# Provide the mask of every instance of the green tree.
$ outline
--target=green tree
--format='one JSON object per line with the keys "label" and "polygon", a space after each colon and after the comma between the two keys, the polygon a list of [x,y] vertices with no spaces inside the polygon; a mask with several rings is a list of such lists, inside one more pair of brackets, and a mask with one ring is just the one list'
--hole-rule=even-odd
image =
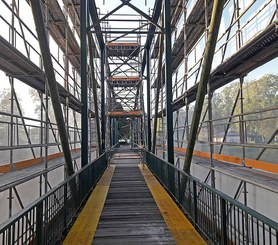
{"label": "green tree", "polygon": [[[245,94],[244,109],[247,112],[253,112],[262,110],[268,108],[274,108],[278,106],[278,75],[271,74],[267,74],[258,79],[247,82],[244,87]],[[276,116],[276,118],[267,119],[258,121],[253,121],[248,124],[249,133],[261,136],[266,140],[269,139],[278,126],[277,111],[268,111],[266,112],[261,112],[254,115],[246,116],[246,119],[258,119]]]}
{"label": "green tree", "polygon": [[[8,144],[10,140],[10,135],[11,129],[10,124],[11,120],[11,116],[7,115],[0,114],[0,135],[1,133],[0,141],[0,145],[8,145]],[[22,120],[19,118],[15,118],[13,119],[14,127],[13,125],[14,134],[14,138],[13,136],[14,143],[19,144],[24,144],[26,141],[26,135],[23,126],[17,124],[22,124]],[[0,111],[4,113],[8,113],[11,114],[11,90],[6,88],[1,91],[0,96]],[[17,106],[17,104],[14,98],[13,111],[13,115],[20,115],[19,110]],[[19,104],[21,103],[21,99],[17,96],[17,97]],[[24,111],[21,109],[22,114],[24,115]]]}
{"label": "green tree", "polygon": [[[35,105],[35,112],[37,116],[37,119],[41,119],[41,98],[37,90],[32,89],[31,88],[29,92],[33,102]],[[49,100],[48,112],[48,116],[51,122],[54,123],[56,122],[54,112],[52,108],[51,101]],[[45,111],[43,108],[43,116]],[[46,96],[44,95],[40,95],[44,97]],[[44,103],[45,105],[45,102]]]}
{"label": "green tree", "polygon": [[[268,74],[254,80],[247,81],[243,84],[244,112],[257,112],[265,109],[278,107],[278,75],[272,74]],[[269,139],[278,126],[277,111],[271,110],[267,112],[262,112],[244,116],[244,120],[253,120],[246,123],[247,133],[251,135],[263,137],[265,140]],[[216,119],[230,116],[239,87],[239,82],[231,84],[218,93],[214,94],[212,103],[213,111],[213,118]],[[239,131],[239,124],[230,124],[230,130]],[[240,114],[240,100],[238,100],[234,114]],[[224,131],[226,126],[216,128],[214,133]],[[264,118],[273,117],[273,116],[277,118],[265,119]],[[263,119],[265,120],[255,120],[257,119]],[[223,123],[228,121],[223,120]]]}
{"label": "green tree", "polygon": [[278,106],[278,75],[271,74],[267,74],[258,79],[247,82],[244,87],[245,93],[245,110],[248,111],[254,111]]}
{"label": "green tree", "polygon": [[[212,108],[213,118],[216,119],[220,119],[225,117],[229,117],[231,114],[232,110],[238,91],[239,88],[238,83],[233,83],[228,86],[218,93],[214,93],[212,101]],[[226,127],[225,125],[228,121],[228,119],[226,119],[221,121],[217,121],[216,124],[221,124],[221,126],[215,127],[215,134],[225,131]],[[230,124],[230,130],[236,131],[240,130],[238,124]],[[235,114],[240,112],[239,108],[239,103],[237,103],[236,108],[234,114]],[[237,120],[237,118],[236,118],[231,121]]]}

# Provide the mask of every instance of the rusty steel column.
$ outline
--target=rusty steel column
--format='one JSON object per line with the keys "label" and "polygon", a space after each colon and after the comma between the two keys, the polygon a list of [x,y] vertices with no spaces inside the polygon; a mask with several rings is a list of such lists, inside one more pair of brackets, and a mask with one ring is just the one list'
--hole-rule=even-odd
{"label": "rusty steel column", "polygon": [[189,138],[186,155],[184,163],[184,171],[190,174],[191,160],[192,162],[193,153],[197,136],[198,128],[200,121],[201,114],[206,93],[207,85],[209,81],[211,68],[212,63],[219,30],[222,13],[225,1],[223,0],[215,0],[213,4],[212,16],[209,29],[208,39],[206,45],[205,51],[202,68],[202,72],[198,86],[196,101],[191,125]]}
{"label": "rusty steel column", "polygon": [[30,0],[35,24],[37,32],[41,53],[45,70],[46,78],[47,85],[51,99],[56,121],[58,129],[60,135],[61,143],[63,151],[66,164],[66,172],[67,176],[71,176],[74,172],[68,138],[68,135],[66,129],[62,110],[60,100],[59,93],[55,76],[50,50],[45,28],[42,12],[41,5],[41,1],[34,0]]}

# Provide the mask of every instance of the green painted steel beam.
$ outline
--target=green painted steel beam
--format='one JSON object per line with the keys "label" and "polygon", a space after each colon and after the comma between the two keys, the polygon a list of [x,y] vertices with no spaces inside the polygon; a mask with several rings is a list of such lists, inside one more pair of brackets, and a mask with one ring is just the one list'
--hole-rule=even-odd
{"label": "green painted steel beam", "polygon": [[101,141],[101,136],[100,127],[99,116],[97,92],[97,81],[95,77],[95,72],[93,59],[94,57],[93,53],[93,49],[92,42],[93,42],[91,34],[88,34],[88,38],[89,50],[90,58],[91,76],[92,82],[91,86],[92,88],[94,105],[95,115],[95,120],[97,133],[98,151],[100,156],[101,152],[101,146],[102,148]]}
{"label": "green painted steel beam", "polygon": [[68,135],[66,128],[62,110],[59,93],[54,71],[49,44],[42,12],[41,1],[34,0],[30,0],[32,10],[38,38],[43,62],[46,76],[47,85],[51,99],[52,104],[57,125],[61,141],[62,149],[63,149],[64,157],[66,164],[66,172],[67,176],[71,176],[74,172],[69,144]]}
{"label": "green painted steel beam", "polygon": [[102,126],[101,129],[102,143],[101,152],[104,153],[105,151],[105,142],[106,126],[105,109],[105,49],[103,48],[101,48],[101,122]]}
{"label": "green painted steel beam", "polygon": [[[160,93],[161,86],[162,68],[162,61],[164,49],[164,36],[165,35],[161,34],[160,39],[159,52],[158,67],[157,82],[155,100],[155,106],[154,119],[153,132],[152,151],[155,155],[156,144],[157,134],[158,114],[158,109]],[[162,22],[164,21],[163,19]],[[163,22],[162,25],[163,27]]]}
{"label": "green painted steel beam", "polygon": [[81,118],[81,166],[83,167],[87,165],[88,163],[88,92],[87,69],[87,27],[88,9],[88,5],[87,0],[84,0],[80,2],[80,18],[81,48],[81,105],[82,103],[81,113],[82,117]]}
{"label": "green painted steel beam", "polygon": [[146,55],[147,63],[146,61],[147,67],[147,141],[148,151],[151,151],[151,97],[151,81],[150,64],[150,49],[147,49],[146,51]]}
{"label": "green painted steel beam", "polygon": [[214,55],[220,24],[222,13],[225,0],[215,0],[213,4],[212,16],[209,28],[208,39],[206,44],[204,57],[203,60],[202,71],[199,82],[198,87],[196,101],[190,130],[189,139],[184,164],[184,168],[183,168],[186,173],[190,173],[191,162],[192,160],[195,143],[197,139],[198,128],[200,121],[201,114],[204,102],[206,91],[210,76],[211,67]]}
{"label": "green painted steel beam", "polygon": [[172,103],[173,99],[172,86],[172,67],[171,46],[171,11],[170,0],[164,0],[164,5],[165,11],[164,9],[165,27],[165,69],[166,75],[165,73],[166,83],[166,104],[167,136],[167,148],[168,162],[172,164],[174,164],[174,152],[173,131],[173,107]]}

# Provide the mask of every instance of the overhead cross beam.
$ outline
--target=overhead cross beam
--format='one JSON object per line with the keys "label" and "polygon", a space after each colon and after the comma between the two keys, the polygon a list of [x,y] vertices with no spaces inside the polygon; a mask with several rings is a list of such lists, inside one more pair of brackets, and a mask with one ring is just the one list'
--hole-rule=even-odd
{"label": "overhead cross beam", "polygon": [[[95,0],[88,0],[89,2],[89,13],[91,17],[92,21],[94,24],[93,28],[97,31],[96,35],[100,48],[104,48],[105,45],[103,36],[101,32],[100,19],[99,21],[97,9],[95,2]],[[87,28],[90,30],[91,27]]]}
{"label": "overhead cross beam", "polygon": [[[149,29],[149,33],[147,36],[145,47],[145,51],[143,55],[142,66],[142,74],[144,74],[144,72],[146,64],[147,54],[147,50],[149,50],[153,39],[154,37],[154,33],[156,29],[156,26],[154,25],[150,25]],[[161,13],[162,5],[162,1],[160,0],[156,0],[154,10],[153,9],[152,21],[153,23],[157,23],[159,19]]]}
{"label": "overhead cross beam", "polygon": [[[105,15],[100,19],[98,19],[95,21],[94,21],[93,25],[92,25],[87,29],[92,30],[90,29],[97,27],[95,26],[100,25],[100,23],[106,19],[121,8],[126,4],[124,3],[121,4],[111,11]],[[96,3],[93,0],[94,4]],[[127,0],[129,1],[131,0]]]}
{"label": "overhead cross beam", "polygon": [[[146,14],[141,10],[127,1],[126,5],[127,5],[142,16],[146,19],[153,25],[157,27],[162,31],[164,31],[164,29],[159,25],[155,22],[153,21],[151,17],[148,17],[150,16]],[[121,1],[124,2],[124,0]]]}

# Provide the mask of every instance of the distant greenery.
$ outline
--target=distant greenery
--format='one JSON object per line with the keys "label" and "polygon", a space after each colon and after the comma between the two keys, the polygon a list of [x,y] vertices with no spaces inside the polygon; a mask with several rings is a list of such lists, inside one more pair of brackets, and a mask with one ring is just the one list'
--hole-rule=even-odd
{"label": "distant greenery", "polygon": [[[246,133],[249,141],[258,142],[266,142],[272,135],[278,127],[278,109],[265,112],[261,112],[266,109],[278,108],[278,75],[272,74],[268,74],[256,79],[249,81],[245,80],[243,86],[243,102],[244,104],[243,109],[244,113],[257,112],[257,113],[244,116]],[[213,94],[212,105],[212,115],[213,119],[227,118],[225,119],[214,122],[214,135],[225,132],[228,119],[227,119],[231,114],[240,85],[238,80],[232,83],[217,91]],[[199,135],[199,140],[208,141],[208,135],[207,126],[205,123]],[[178,124],[180,126],[184,126],[186,114],[185,113],[184,108],[179,111]],[[191,124],[194,107],[194,102],[189,107],[189,124]],[[239,123],[230,124],[229,130],[239,132]],[[236,105],[234,115],[239,115],[241,111],[240,108],[240,98]],[[205,100],[201,117],[202,119],[206,109],[208,100]],[[231,121],[233,122],[240,121],[238,116]],[[174,117],[174,123],[176,122],[177,116],[175,112]],[[208,114],[204,120],[208,120]],[[276,142],[278,137],[276,136]]]}
{"label": "distant greenery", "polygon": [[[276,110],[265,112],[258,112],[264,109],[278,107],[278,75],[271,74],[267,74],[258,79],[243,83],[243,89],[244,107],[243,109],[244,113],[249,112],[257,112],[259,113],[244,116],[244,120],[253,120],[271,117],[275,117],[277,118],[267,119],[256,121],[246,122],[247,133],[253,135],[261,136],[265,140],[269,139],[278,126],[278,110]],[[237,94],[239,89],[239,83],[233,83],[221,91],[221,93],[215,93],[213,97],[213,118],[221,118],[225,117],[230,116],[231,111]],[[240,114],[240,99],[236,106],[234,114]],[[231,130],[239,131],[239,126],[240,125],[236,124],[231,125]]]}
{"label": "distant greenery", "polygon": [[[278,75],[268,74],[257,79],[243,83],[244,112],[254,112],[269,108],[278,108]],[[254,114],[245,116],[244,120],[255,120],[246,123],[247,134],[262,137],[264,141],[268,140],[276,129],[278,128],[278,109],[266,112],[261,112]],[[226,117],[230,115],[239,87],[239,83],[232,83],[224,88],[220,93],[214,93],[212,102],[213,112],[213,118],[216,119]],[[0,94],[0,111],[3,112],[10,113],[11,96],[10,89],[4,89]],[[0,131],[1,135],[0,140],[0,145],[7,145],[9,136],[8,135],[8,124],[4,123],[0,123]],[[129,122],[125,119],[119,121],[119,126],[121,137],[126,138],[130,137],[129,127],[128,126]],[[40,99],[36,91],[32,91],[30,95],[36,105],[36,110],[37,118],[40,118]],[[17,138],[18,143],[26,141],[26,135],[22,126],[17,128],[18,137]],[[185,113],[181,110],[179,114],[179,127],[185,124]],[[225,126],[215,127],[214,134],[215,134],[225,131]],[[50,105],[49,116],[51,121],[55,123],[55,118],[51,107]],[[8,116],[0,115],[0,120],[3,121],[10,122],[10,117]],[[230,130],[239,131],[239,123],[231,125]],[[240,114],[240,101],[238,101],[234,114]],[[190,106],[189,117],[189,122],[190,124],[193,111],[193,106]],[[14,114],[19,114],[16,104],[14,102]],[[70,125],[74,124],[70,119]],[[18,97],[20,103],[22,103],[21,99]],[[203,138],[207,137],[205,132]],[[21,123],[20,118],[17,122]],[[270,119],[263,119],[273,117],[275,117]],[[157,130],[161,130],[159,126]],[[36,129],[30,129],[31,131]]]}
{"label": "distant greenery", "polygon": [[[7,146],[10,141],[10,128],[11,130],[10,124],[11,120],[10,116],[8,116],[0,114],[0,145],[4,145]],[[11,113],[11,93],[10,89],[3,89],[0,94],[0,111],[6,113]],[[13,128],[14,132],[14,136],[13,138],[14,144],[21,144],[26,141],[26,135],[23,126],[18,126],[17,128],[14,124]],[[13,111],[13,115],[20,115],[19,112],[16,102],[14,100]],[[13,122],[14,123],[19,122],[17,123],[22,124],[22,120],[19,118],[15,118],[14,117]],[[21,100],[19,96],[17,96],[19,104],[21,104]],[[21,111],[24,116],[24,112],[22,108],[21,107]]]}

